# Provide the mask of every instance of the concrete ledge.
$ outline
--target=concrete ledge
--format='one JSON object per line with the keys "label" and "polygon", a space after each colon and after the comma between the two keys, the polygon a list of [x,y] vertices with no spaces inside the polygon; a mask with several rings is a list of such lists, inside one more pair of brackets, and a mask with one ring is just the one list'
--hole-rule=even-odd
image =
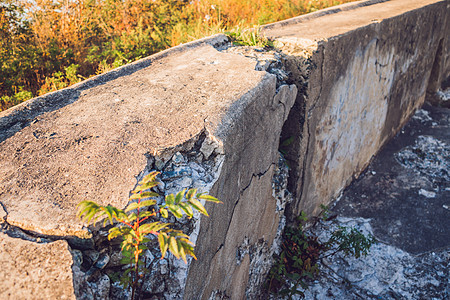
{"label": "concrete ledge", "polygon": [[[301,91],[290,117],[284,129],[284,139],[292,136],[296,138],[288,157],[292,164],[290,188],[300,200],[292,204],[291,213],[296,216],[303,209],[309,213],[317,212],[321,203],[325,204],[338,196],[345,186],[365,168],[373,156],[402,127],[412,114],[424,101],[427,90],[435,93],[442,80],[450,74],[443,67],[448,59],[448,48],[444,48],[448,41],[450,7],[447,1],[421,0],[412,1],[392,0],[382,3],[359,2],[350,10],[339,10],[335,13],[308,18],[283,22],[263,28],[264,35],[275,40],[284,53],[291,56],[291,79]],[[365,3],[373,4],[364,7]]]}
{"label": "concrete ledge", "polygon": [[135,62],[123,66],[103,74],[98,75],[64,89],[43,95],[22,103],[6,111],[0,112],[0,142],[11,136],[30,124],[35,118],[44,113],[56,110],[72,103],[78,99],[80,93],[85,90],[104,83],[118,78],[122,76],[129,75],[163,58],[179,52],[185,52],[202,45],[206,44],[215,47],[220,47],[228,42],[228,38],[222,34],[218,34],[213,36],[194,41],[167,49],[151,56],[143,58]]}
{"label": "concrete ledge", "polygon": [[47,244],[39,244],[19,239],[11,238],[0,232],[0,263],[1,267],[0,276],[0,294],[2,299],[67,299],[76,299],[73,286],[72,269],[72,257],[68,249],[67,241],[59,241]]}
{"label": "concrete ledge", "polygon": [[[87,199],[124,208],[127,203],[129,194],[142,176],[153,170],[160,170],[163,184],[157,190],[163,195],[194,187],[218,197],[225,204],[207,206],[210,218],[196,217],[188,223],[180,223],[197,243],[196,254],[200,260],[184,265],[170,257],[165,265],[153,262],[159,254],[156,248],[146,254],[152,268],[151,280],[145,283],[144,289],[148,294],[163,293],[169,298],[206,299],[217,297],[257,299],[273,253],[279,250],[279,240],[285,224],[285,206],[289,204],[288,213],[293,217],[302,210],[314,215],[320,205],[338,196],[344,187],[365,168],[370,160],[422,104],[427,93],[433,93],[450,74],[449,43],[450,6],[447,1],[417,0],[393,0],[389,1],[360,1],[266,26],[263,30],[280,48],[272,51],[247,47],[231,47],[223,34],[170,49],[65,89],[33,99],[0,114],[0,228],[19,228],[34,236],[68,240],[71,246],[83,252],[82,256],[113,257],[118,255],[118,246],[111,243],[106,250],[103,235],[95,227],[85,228],[75,216],[77,203]],[[283,151],[291,167],[289,173],[279,154],[279,142],[291,138],[295,141]],[[94,259],[85,268],[104,275],[109,266],[104,270],[97,270]],[[0,276],[7,276],[5,269],[0,269]],[[78,277],[85,273],[77,270]],[[75,293],[81,289],[76,284]]]}

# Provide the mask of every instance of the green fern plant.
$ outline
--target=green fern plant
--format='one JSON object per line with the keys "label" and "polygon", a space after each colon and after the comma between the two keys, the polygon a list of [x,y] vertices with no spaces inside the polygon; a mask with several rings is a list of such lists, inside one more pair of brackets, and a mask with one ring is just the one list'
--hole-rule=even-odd
{"label": "green fern plant", "polygon": [[121,249],[123,258],[121,262],[130,266],[123,275],[122,280],[125,286],[131,286],[132,292],[131,300],[134,300],[145,270],[145,263],[142,259],[142,253],[149,248],[145,245],[150,242],[149,235],[157,236],[162,258],[166,255],[167,251],[171,252],[175,257],[187,263],[187,255],[196,259],[194,252],[194,245],[186,234],[179,230],[173,229],[171,223],[162,222],[161,219],[167,219],[170,211],[177,219],[185,215],[189,218],[193,217],[195,209],[208,217],[207,211],[199,200],[221,203],[218,199],[208,194],[198,193],[196,189],[179,191],[176,195],[172,194],[165,196],[165,203],[155,210],[157,202],[152,198],[160,196],[151,190],[160,183],[156,178],[159,172],[152,172],[146,176],[132,192],[129,203],[125,209],[119,209],[110,205],[103,206],[91,201],[83,201],[79,203],[77,216],[87,224],[103,221],[103,227],[109,223],[118,225],[109,229],[108,240],[118,237],[122,237]]}

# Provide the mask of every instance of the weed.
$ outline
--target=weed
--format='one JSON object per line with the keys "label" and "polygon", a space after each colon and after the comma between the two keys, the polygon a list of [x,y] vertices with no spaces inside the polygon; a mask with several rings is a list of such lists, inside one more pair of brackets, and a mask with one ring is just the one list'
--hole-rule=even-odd
{"label": "weed", "polygon": [[[304,211],[297,219],[299,225],[292,227],[287,227],[283,235],[283,241],[280,255],[276,257],[276,261],[269,273],[267,283],[267,289],[271,293],[291,299],[294,294],[304,298],[304,292],[308,287],[307,280],[316,278],[319,272],[319,267],[318,263],[320,259],[334,255],[339,252],[343,252],[346,255],[352,255],[358,258],[362,255],[366,257],[372,244],[376,242],[375,238],[371,235],[366,236],[355,228],[348,228],[340,226],[331,235],[328,241],[324,242],[320,242],[317,237],[306,233],[303,228],[303,224],[308,221]],[[323,210],[320,216],[322,220],[330,220],[328,207],[320,206]]]}
{"label": "weed", "polygon": [[259,26],[251,29],[243,29],[238,26],[229,31],[225,32],[230,38],[233,44],[237,46],[254,46],[264,48],[273,48],[273,42],[261,34]]}
{"label": "weed", "polygon": [[208,213],[199,200],[221,203],[215,197],[198,192],[194,189],[180,191],[176,195],[172,194],[166,196],[164,204],[160,206],[158,211],[155,211],[156,202],[153,198],[160,195],[150,190],[160,183],[155,179],[159,172],[151,172],[140,181],[138,186],[132,192],[130,202],[124,210],[111,206],[102,206],[92,201],[81,201],[77,214],[86,224],[95,223],[103,220],[103,225],[115,223],[119,226],[112,227],[109,231],[108,240],[118,237],[122,237],[121,249],[123,257],[121,263],[129,266],[120,279],[125,288],[131,286],[132,292],[131,300],[136,299],[136,291],[140,290],[141,283],[145,270],[145,263],[140,255],[149,248],[145,245],[151,241],[147,236],[151,234],[157,237],[159,243],[162,259],[166,255],[167,251],[171,252],[175,257],[183,259],[186,264],[188,255],[196,259],[194,252],[194,244],[190,241],[188,236],[181,231],[172,229],[170,224],[160,221],[169,217],[169,212],[177,218],[181,218],[185,215],[189,218],[193,217],[195,209],[208,217]]}

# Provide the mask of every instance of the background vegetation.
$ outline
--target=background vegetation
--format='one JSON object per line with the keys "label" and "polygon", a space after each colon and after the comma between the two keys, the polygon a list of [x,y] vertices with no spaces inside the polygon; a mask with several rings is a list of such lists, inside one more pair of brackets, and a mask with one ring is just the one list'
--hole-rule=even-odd
{"label": "background vegetation", "polygon": [[326,7],[352,1],[352,0],[180,0],[0,0],[0,111],[36,96],[68,86],[89,77],[109,70],[170,47],[216,33],[269,23],[318,10]]}

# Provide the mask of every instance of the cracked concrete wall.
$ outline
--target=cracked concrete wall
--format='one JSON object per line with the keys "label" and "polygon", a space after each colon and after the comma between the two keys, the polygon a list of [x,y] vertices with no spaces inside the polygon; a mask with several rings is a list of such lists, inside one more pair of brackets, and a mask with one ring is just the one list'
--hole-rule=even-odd
{"label": "cracked concrete wall", "polygon": [[[146,253],[154,280],[144,283],[145,295],[187,299],[258,298],[264,276],[277,249],[285,222],[285,205],[290,204],[289,213],[294,215],[303,210],[313,214],[321,203],[327,203],[364,169],[370,159],[424,101],[426,91],[432,91],[449,73],[448,43],[449,9],[448,1],[418,0],[371,0],[352,3],[265,27],[265,34],[275,39],[277,51],[231,47],[225,36],[221,35],[171,49],[57,92],[33,99],[0,114],[0,232],[2,240],[13,243],[9,236],[27,240],[30,248],[39,244],[62,245],[61,239],[67,240],[72,250],[64,263],[73,265],[54,286],[64,287],[72,275],[74,288],[66,292],[80,298],[126,297],[106,275],[118,268],[118,244],[107,244],[104,231],[94,227],[85,228],[75,216],[76,204],[86,199],[123,207],[127,204],[129,193],[143,175],[153,170],[160,170],[162,183],[157,190],[163,195],[184,188],[198,187],[224,201],[221,205],[206,205],[211,217],[197,216],[188,222],[181,221],[176,225],[187,230],[196,241],[197,260],[182,266],[171,257],[160,263],[157,248]],[[288,160],[289,172],[279,154],[280,139],[282,152]],[[6,275],[5,269],[0,269],[0,276]],[[293,137],[292,143],[282,143]],[[286,191],[287,185],[295,197]]]}
{"label": "cracked concrete wall", "polygon": [[295,216],[303,210],[310,214],[318,213],[320,204],[326,204],[338,196],[349,183],[362,172],[372,158],[386,142],[396,134],[417,108],[423,104],[427,89],[436,92],[442,81],[450,75],[447,67],[450,6],[448,1],[418,0],[392,0],[381,3],[370,1],[356,2],[351,9],[312,18],[299,17],[270,25],[263,29],[266,36],[273,38],[282,51],[290,57],[291,82],[295,82],[299,89],[299,95],[283,132],[282,140],[293,136],[294,140],[287,157],[292,166],[290,188],[295,193],[296,201],[290,206],[290,213]]}
{"label": "cracked concrete wall", "polygon": [[[210,218],[203,218],[197,248],[198,260],[190,266],[185,298],[190,299],[202,298],[207,299],[214,293],[240,298],[245,294],[249,271],[250,259],[244,258],[241,262],[236,256],[236,252],[247,239],[249,244],[255,244],[262,240],[271,246],[278,228],[279,218],[276,208],[276,200],[272,194],[272,180],[274,168],[278,161],[278,146],[281,129],[288,112],[294,101],[296,93],[295,86],[282,86],[276,94],[276,77],[268,74],[260,85],[247,97],[260,99],[256,101],[252,101],[243,107],[231,125],[223,142],[224,146],[225,159],[220,177],[211,192],[225,203],[221,205],[211,205],[206,208],[210,211]],[[222,128],[218,128],[220,137]]]}
{"label": "cracked concrete wall", "polygon": [[[207,206],[211,218],[194,217],[190,222],[181,221],[175,225],[186,230],[197,242],[196,254],[199,259],[184,266],[170,256],[161,264],[157,258],[160,254],[157,246],[145,253],[154,281],[145,282],[144,291],[148,295],[163,295],[168,298],[208,298],[211,293],[220,291],[239,297],[247,292],[247,277],[260,286],[264,273],[257,270],[267,270],[284,222],[282,198],[274,192],[273,179],[279,168],[278,146],[281,129],[295,100],[297,90],[295,85],[287,85],[259,66],[257,60],[240,55],[216,50],[231,46],[223,34],[171,50],[64,90],[31,100],[0,114],[0,182],[1,232],[34,243],[50,243],[56,240],[67,240],[72,250],[72,273],[64,268],[65,276],[73,275],[74,294],[87,299],[114,294],[116,298],[126,297],[126,292],[118,291],[117,284],[109,279],[114,270],[120,269],[118,243],[106,241],[107,231],[94,226],[85,227],[75,216],[77,203],[87,199],[120,207],[126,206],[130,192],[142,176],[153,170],[160,170],[162,185],[157,187],[161,195],[187,188],[198,188],[219,198],[225,204]],[[67,285],[65,281],[55,280],[55,288]],[[236,252],[240,248],[243,258],[236,258]],[[221,273],[226,271],[227,279],[222,282]],[[247,293],[256,293],[254,286]],[[5,275],[6,269],[0,269],[0,274]],[[32,288],[39,288],[39,282]]]}

